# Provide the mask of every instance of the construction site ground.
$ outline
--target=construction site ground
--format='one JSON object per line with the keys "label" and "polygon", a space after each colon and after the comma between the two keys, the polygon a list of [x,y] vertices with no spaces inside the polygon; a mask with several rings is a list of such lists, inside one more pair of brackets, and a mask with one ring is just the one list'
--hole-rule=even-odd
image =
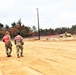
{"label": "construction site ground", "polygon": [[57,41],[51,41],[37,40],[29,41],[25,40],[25,43],[23,47],[24,47],[24,54],[23,52],[24,57],[17,58],[16,51],[16,47],[13,41],[12,42],[13,46],[11,47],[13,48],[12,53],[12,57],[7,57],[6,55],[4,43],[1,40],[0,43],[0,75],[76,75],[76,41],[72,40],[74,41],[70,40],[72,41],[62,41],[64,40],[60,41],[59,40]]}

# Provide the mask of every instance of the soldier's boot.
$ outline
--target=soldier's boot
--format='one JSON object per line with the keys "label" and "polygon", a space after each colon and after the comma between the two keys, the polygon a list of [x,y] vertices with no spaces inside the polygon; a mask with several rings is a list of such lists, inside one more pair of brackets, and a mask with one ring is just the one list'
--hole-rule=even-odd
{"label": "soldier's boot", "polygon": [[8,56],[8,57],[12,57],[10,53]]}
{"label": "soldier's boot", "polygon": [[23,54],[21,52],[21,57],[23,57]]}
{"label": "soldier's boot", "polygon": [[7,56],[8,58],[9,56],[8,52],[7,54],[6,52]]}
{"label": "soldier's boot", "polygon": [[21,57],[23,57],[23,55],[21,53]]}
{"label": "soldier's boot", "polygon": [[20,58],[19,54],[17,54],[17,58]]}
{"label": "soldier's boot", "polygon": [[10,57],[12,57],[11,52],[13,51],[11,50],[10,49],[9,56]]}
{"label": "soldier's boot", "polygon": [[9,56],[7,57],[11,57],[11,53],[6,54]]}

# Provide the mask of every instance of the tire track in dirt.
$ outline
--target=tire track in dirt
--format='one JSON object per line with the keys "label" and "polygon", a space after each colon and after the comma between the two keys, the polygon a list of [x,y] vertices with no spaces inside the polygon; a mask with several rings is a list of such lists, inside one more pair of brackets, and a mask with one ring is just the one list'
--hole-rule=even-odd
{"label": "tire track in dirt", "polygon": [[27,66],[28,65],[24,66],[23,67],[22,63],[14,59],[12,59],[11,62],[15,64],[11,64],[17,67],[17,66],[19,67],[14,69],[14,67],[11,71],[10,69],[9,72],[8,71],[6,75],[8,74],[9,75],[18,75],[16,74],[21,75],[45,75],[43,74],[37,70]]}
{"label": "tire track in dirt", "polygon": [[58,63],[61,63],[57,61],[52,59],[46,58],[44,59],[51,61]]}
{"label": "tire track in dirt", "polygon": [[22,69],[28,72],[29,73],[31,74],[29,75],[45,75],[43,74],[37,70],[27,66],[23,67]]}

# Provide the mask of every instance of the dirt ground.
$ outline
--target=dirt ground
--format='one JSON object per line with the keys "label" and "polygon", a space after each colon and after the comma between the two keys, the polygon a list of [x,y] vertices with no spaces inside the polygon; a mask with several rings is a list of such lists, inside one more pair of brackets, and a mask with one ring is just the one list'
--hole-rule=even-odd
{"label": "dirt ground", "polygon": [[36,40],[38,41],[25,41],[24,48],[24,57],[18,58],[17,59],[16,53],[16,49],[14,44],[12,41],[13,46],[12,57],[7,58],[6,56],[4,44],[3,42],[0,42],[0,75],[76,75],[76,41],[40,41]]}

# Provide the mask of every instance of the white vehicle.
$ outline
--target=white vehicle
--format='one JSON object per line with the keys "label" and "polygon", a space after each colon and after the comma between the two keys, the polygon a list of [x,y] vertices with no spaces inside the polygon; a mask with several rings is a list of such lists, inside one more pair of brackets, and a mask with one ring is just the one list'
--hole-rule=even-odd
{"label": "white vehicle", "polygon": [[71,34],[66,32],[64,33],[59,35],[59,37],[71,37]]}

